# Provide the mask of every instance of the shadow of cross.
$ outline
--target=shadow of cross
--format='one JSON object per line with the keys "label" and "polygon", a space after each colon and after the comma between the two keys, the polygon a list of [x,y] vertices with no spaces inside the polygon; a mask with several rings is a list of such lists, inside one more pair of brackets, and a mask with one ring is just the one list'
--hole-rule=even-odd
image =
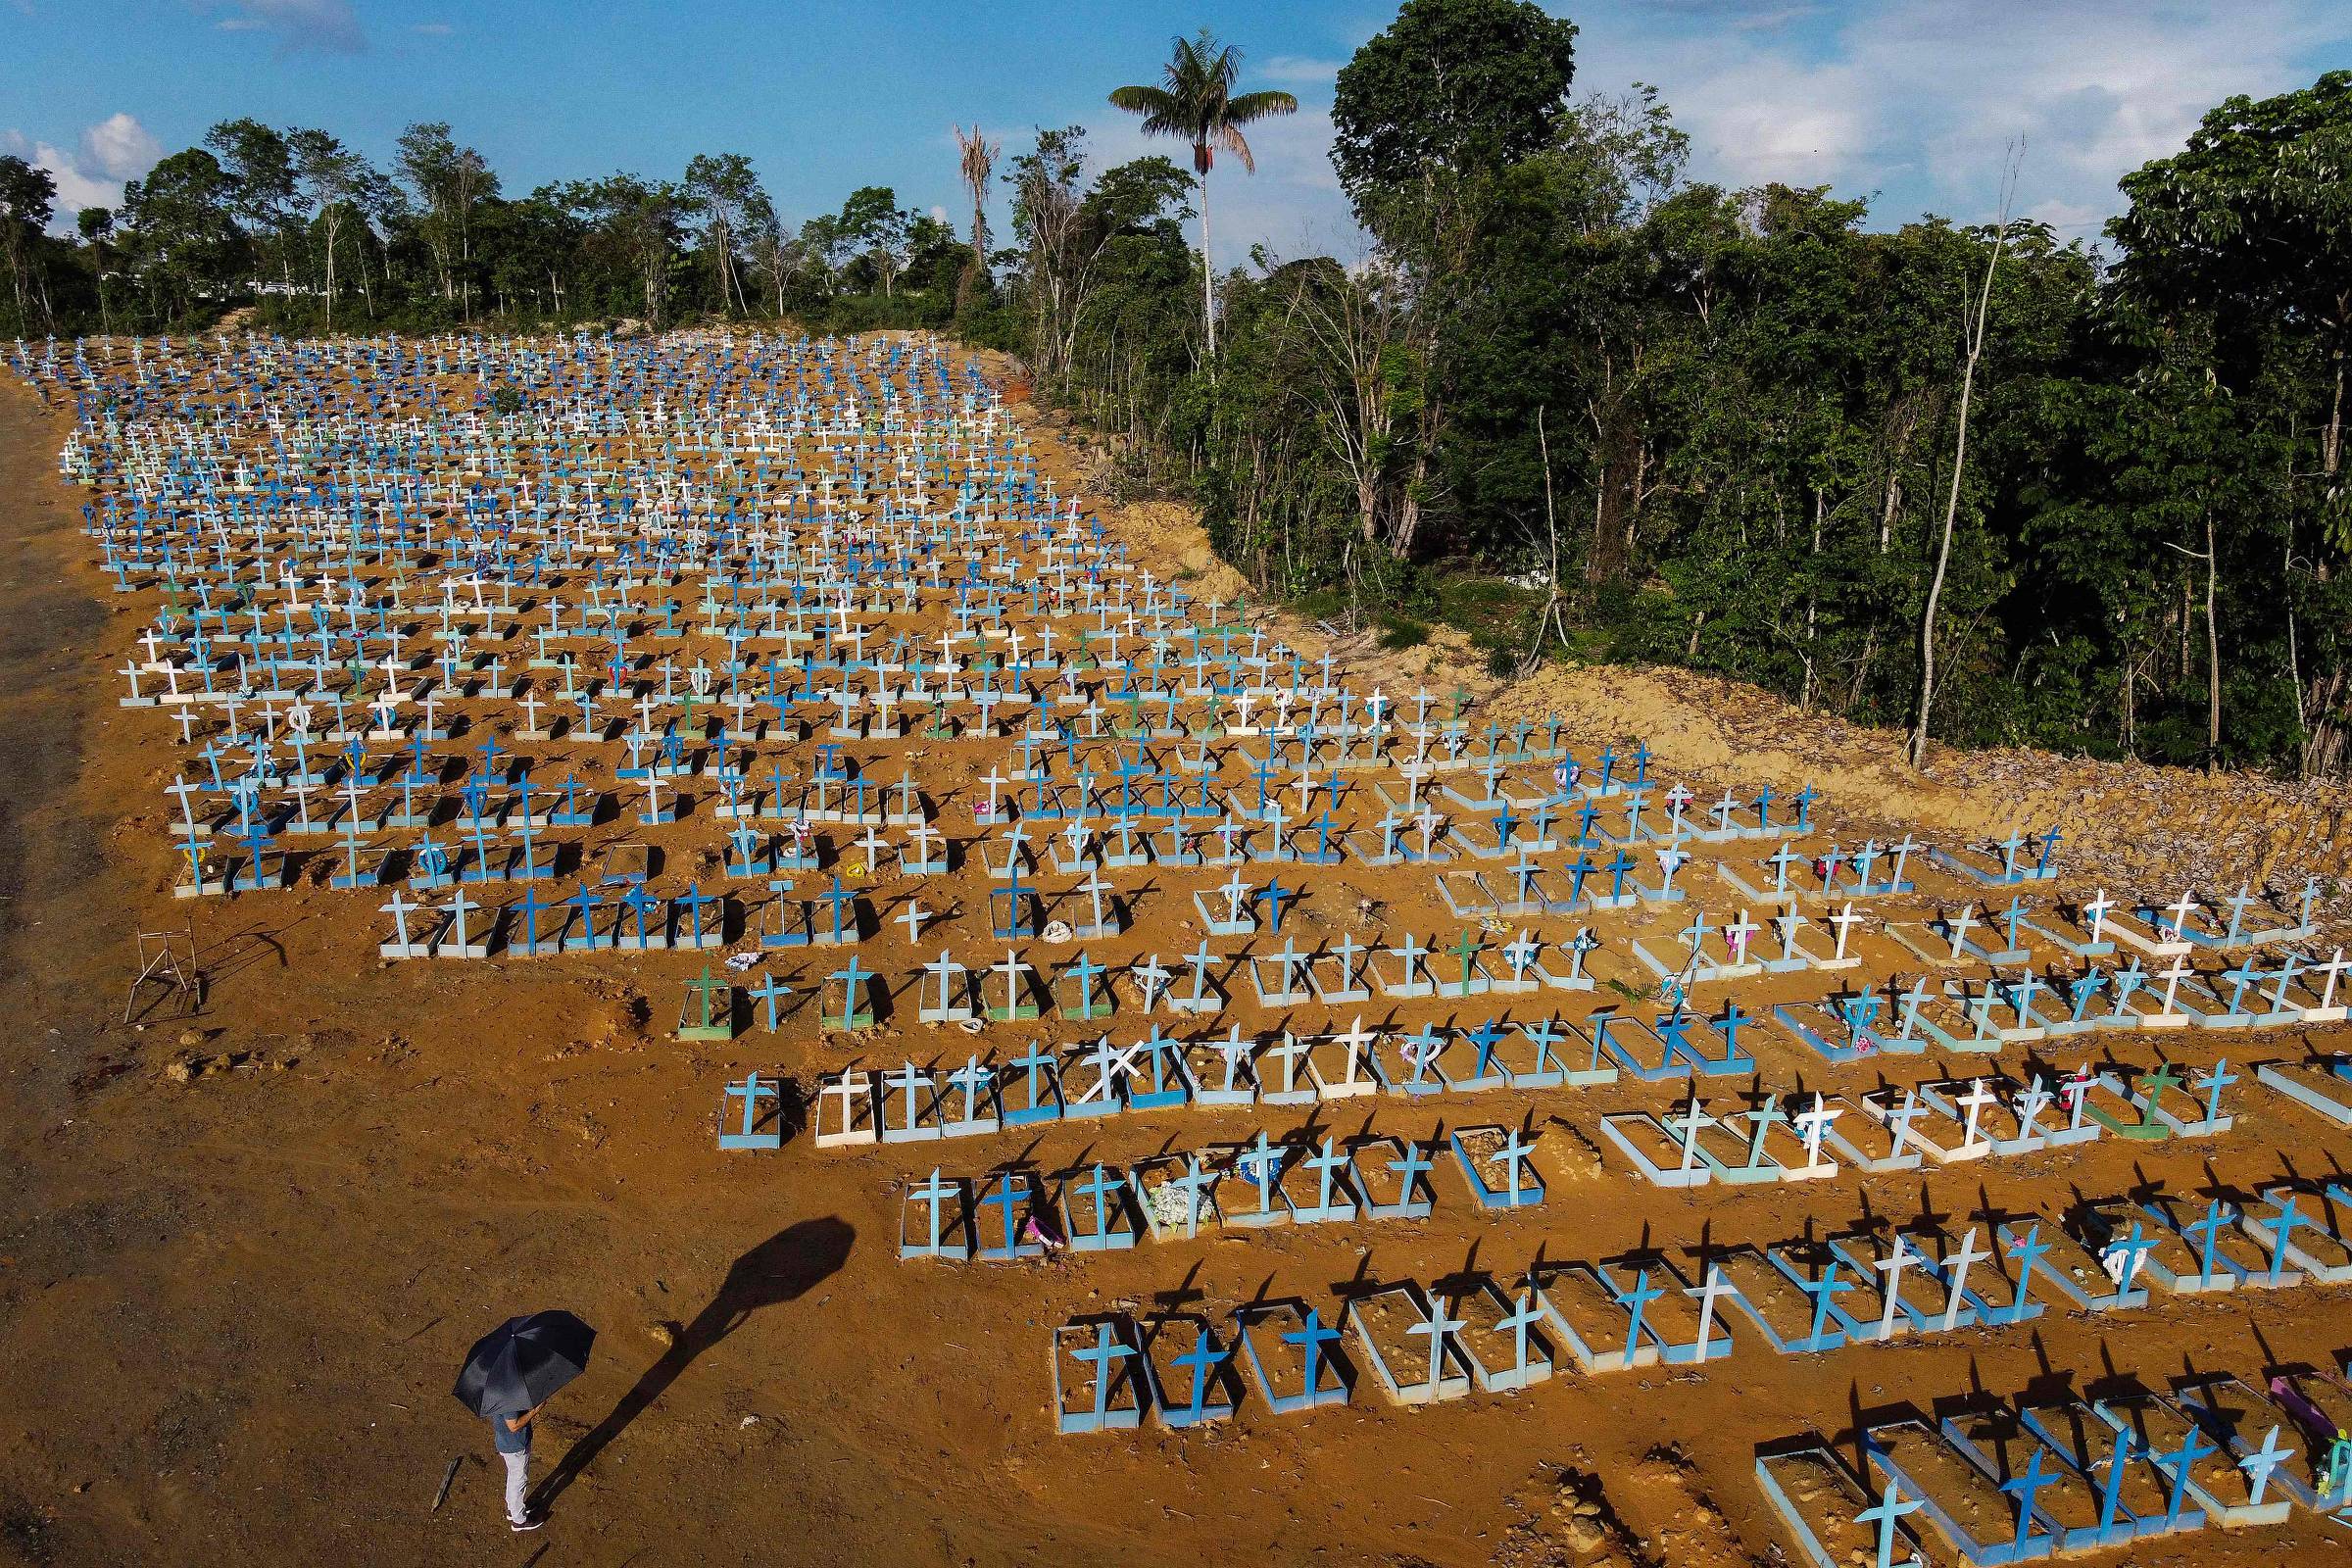
{"label": "shadow of cross", "polygon": [[533,1511],[545,1511],[641,1413],[653,1405],[698,1356],[718,1344],[763,1307],[795,1299],[838,1270],[846,1259],[855,1237],[854,1226],[836,1216],[797,1222],[737,1257],[712,1299],[678,1334],[671,1345],[594,1428],[576,1440],[533,1494]]}

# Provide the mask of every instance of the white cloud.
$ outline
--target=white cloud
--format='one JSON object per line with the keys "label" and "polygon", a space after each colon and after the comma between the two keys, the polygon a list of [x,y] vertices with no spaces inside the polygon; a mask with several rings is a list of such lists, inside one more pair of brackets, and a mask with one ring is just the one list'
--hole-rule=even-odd
{"label": "white cloud", "polygon": [[2110,213],[2110,204],[2087,205],[2048,199],[2026,209],[2023,216],[2033,220],[2046,224],[2063,240],[2077,237],[2093,238]]}
{"label": "white cloud", "polygon": [[131,114],[119,113],[82,130],[74,153],[13,128],[0,133],[0,150],[19,156],[49,172],[57,188],[51,228],[60,232],[70,231],[80,208],[118,206],[122,201],[123,180],[143,176],[161,157],[162,147]]}
{"label": "white cloud", "polygon": [[2242,0],[2231,8],[2121,7],[2104,0],[2041,0],[2035,5],[1958,5],[1946,0],[1872,0],[1808,24],[1800,11],[1774,15],[1771,29],[1588,24],[1580,36],[1579,89],[1612,90],[1633,78],[1656,82],[1693,143],[1692,174],[1734,185],[1763,180],[1835,184],[1848,196],[1884,192],[1876,220],[1899,223],[1930,208],[1972,222],[1993,216],[2007,147],[2024,140],[2020,208],[2065,215],[2068,228],[2086,232],[2121,206],[2116,179],[2146,162],[2178,150],[2206,110],[2233,93],[2270,94],[2308,83],[2312,54],[2348,35],[2343,13],[2324,0]]}
{"label": "white cloud", "polygon": [[1339,60],[1278,54],[1263,61],[1247,62],[1245,74],[1289,85],[1332,82],[1345,63]]}
{"label": "white cloud", "polygon": [[79,167],[93,174],[117,180],[140,177],[164,156],[161,143],[128,112],[120,112],[84,129],[79,140]]}
{"label": "white cloud", "polygon": [[418,34],[432,36],[444,36],[452,34],[456,28],[448,22],[425,22],[415,24],[412,30]]}
{"label": "white cloud", "polygon": [[367,37],[349,0],[228,0],[231,12],[214,24],[219,30],[268,32],[276,36],[283,51],[314,50],[332,53],[360,53],[367,49]]}
{"label": "white cloud", "polygon": [[[2235,92],[2261,96],[2308,85],[2320,61],[2352,47],[2352,17],[2340,0],[2243,0],[2231,9],[2117,5],[2114,0],[1592,0],[1580,10],[1576,91],[1618,93],[1637,80],[1654,83],[1692,142],[1691,176],[1737,187],[1768,180],[1833,186],[1845,197],[1873,196],[1873,224],[1892,227],[1933,210],[1966,222],[1993,218],[2009,145],[2026,144],[2015,207],[2068,237],[2092,237],[2121,205],[2118,177],[2180,147],[2205,111]],[[1210,190],[1217,265],[1238,266],[1256,242],[1284,258],[1325,252],[1351,259],[1366,249],[1330,166],[1330,82],[1342,62],[1309,52],[1335,48],[1318,38],[1297,52],[1246,59],[1240,86],[1292,85],[1304,100],[1298,114],[1249,127],[1259,170],[1251,176],[1221,156]],[[1079,98],[1039,110],[1039,124],[1086,123],[1095,168],[1159,152],[1190,168],[1182,146],[1143,139],[1133,119]],[[1001,172],[1032,139],[1029,123],[1003,125]],[[1001,190],[993,199],[1000,236],[1011,232]],[[1385,0],[1362,33],[1387,23]]]}
{"label": "white cloud", "polygon": [[121,185],[93,179],[79,172],[72,158],[51,143],[26,136],[22,130],[13,128],[0,133],[0,151],[17,156],[49,172],[56,187],[51,227],[61,232],[71,227],[75,213],[84,206],[114,206],[120,199]]}

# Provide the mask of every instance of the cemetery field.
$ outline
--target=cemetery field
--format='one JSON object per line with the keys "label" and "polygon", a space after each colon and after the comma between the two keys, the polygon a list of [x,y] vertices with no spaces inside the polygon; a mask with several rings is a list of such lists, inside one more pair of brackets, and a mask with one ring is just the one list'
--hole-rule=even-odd
{"label": "cemetery field", "polygon": [[[1064,451],[950,348],[683,336],[635,345],[198,350],[184,374],[117,351],[0,368],[0,980],[11,1020],[0,1066],[0,1562],[532,1562],[1888,1564],[1871,1503],[1926,1496],[1891,1550],[1938,1564],[2040,1554],[2226,1565],[2342,1549],[2344,1481],[2302,1410],[2351,1421],[2342,872],[2340,797],[2011,754],[1948,757],[1911,777],[1888,737],[1843,731],[1744,691],[1645,671],[1552,672],[1498,690],[1424,650],[1384,656],[1228,601],[1163,514],[1133,555]],[[508,1315],[562,1305],[598,1327],[594,1361],[539,1421],[545,1533],[509,1541],[483,1427],[446,1393],[468,1344]],[[696,418],[553,435],[480,416],[474,393],[503,376],[569,415],[718,389]],[[2274,1424],[2290,1452],[2256,1489],[2241,1462]],[[165,944],[200,991],[132,982]],[[2011,1511],[2032,1455],[2057,1478]],[[217,399],[232,378],[287,420]]]}

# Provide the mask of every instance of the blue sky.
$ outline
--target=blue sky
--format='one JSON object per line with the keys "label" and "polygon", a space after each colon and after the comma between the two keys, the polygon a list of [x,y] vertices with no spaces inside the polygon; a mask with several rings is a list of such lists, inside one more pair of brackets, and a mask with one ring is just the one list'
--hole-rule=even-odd
{"label": "blue sky", "polygon": [[[489,158],[510,190],[619,169],[673,175],[695,152],[742,151],[754,160],[790,220],[834,207],[854,185],[892,184],[906,205],[958,211],[952,123],[980,122],[1011,151],[1039,125],[1084,124],[1106,160],[1144,150],[1131,122],[1102,103],[1110,85],[1153,78],[1171,33],[1206,24],[1245,48],[1245,86],[1286,86],[1302,111],[1252,135],[1260,172],[1250,179],[1222,165],[1213,191],[1220,264],[1235,263],[1256,241],[1285,256],[1360,246],[1327,162],[1332,76],[1353,48],[1395,15],[1381,0],[1263,0],[1257,4],[1053,0],[989,7],[919,0],[674,0],[668,4],[584,0],[0,0],[0,149],[34,158],[59,177],[62,207],[112,203],[122,182],[230,115],[325,127],[381,159],[405,122],[443,118]],[[2352,7],[2341,0],[2236,0],[2211,7],[2089,0],[1620,0],[1552,8],[1580,24],[1578,91],[1620,92],[1637,79],[1656,84],[1693,141],[1692,175],[1738,185],[1775,177],[1873,197],[1876,221],[1888,225],[1930,210],[1978,220],[1993,212],[2005,146],[2025,140],[2018,209],[2088,237],[2116,206],[2116,176],[2178,147],[2204,109],[2230,94],[2284,91],[2352,59]]]}

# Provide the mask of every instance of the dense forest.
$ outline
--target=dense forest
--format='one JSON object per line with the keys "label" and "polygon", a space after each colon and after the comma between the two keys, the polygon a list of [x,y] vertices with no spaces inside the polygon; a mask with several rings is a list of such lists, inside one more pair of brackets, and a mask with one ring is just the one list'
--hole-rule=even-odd
{"label": "dense forest", "polygon": [[[2352,349],[2352,73],[2330,73],[2303,91],[2217,106],[2180,153],[2125,176],[2123,213],[2091,248],[2011,216],[1974,226],[1930,216],[1890,227],[1827,187],[1722,188],[1686,177],[1687,142],[1654,90],[1579,91],[1573,25],[1519,0],[1411,0],[1339,74],[1332,160],[1369,245],[1361,261],[1268,256],[1211,276],[1192,239],[1216,178],[1247,177],[1249,122],[1289,109],[1287,94],[1237,92],[1241,57],[1205,38],[1179,41],[1158,84],[1105,92],[1180,155],[1102,166],[1079,127],[1043,129],[1013,153],[958,130],[968,224],[908,211],[878,185],[789,225],[742,155],[698,156],[672,180],[619,173],[510,195],[490,162],[439,123],[413,124],[381,162],[319,130],[228,121],[126,187],[119,209],[60,214],[44,171],[0,157],[0,331],[27,335],[195,330],[236,308],[286,333],[784,319],[812,330],[935,327],[1018,356],[1042,399],[1064,406],[1109,444],[1119,490],[1197,499],[1218,549],[1261,590],[1409,645],[1440,620],[1464,626],[1501,671],[1556,657],[1660,661],[1745,677],[1806,706],[1960,744],[2010,744],[2311,775],[2352,772],[2352,509],[2342,472],[2346,352]],[[1011,232],[1000,246],[987,213],[1008,196]]]}

